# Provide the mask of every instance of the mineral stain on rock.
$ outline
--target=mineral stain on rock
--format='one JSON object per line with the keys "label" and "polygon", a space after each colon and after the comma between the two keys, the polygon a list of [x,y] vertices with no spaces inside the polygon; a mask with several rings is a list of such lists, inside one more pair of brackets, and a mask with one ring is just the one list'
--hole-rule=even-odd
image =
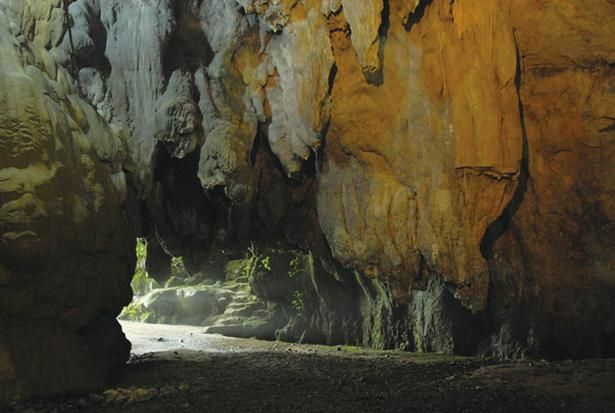
{"label": "mineral stain on rock", "polygon": [[[246,278],[265,313],[275,314],[274,337],[287,340],[499,357],[585,358],[615,356],[615,320],[609,314],[615,303],[615,138],[614,119],[615,5],[607,0],[549,2],[520,0],[481,3],[462,0],[276,0],[172,1],[68,0],[68,22],[61,0],[0,0],[0,401],[96,388],[129,357],[129,346],[115,318],[131,298],[129,286],[135,263],[135,238],[147,239],[149,273],[164,279],[174,259],[180,258],[191,277],[214,273],[224,278],[226,262],[256,251],[271,257],[274,268]],[[296,278],[290,277],[293,250],[307,258]],[[207,308],[231,305],[212,299]],[[186,300],[197,295],[193,290],[181,293]]]}

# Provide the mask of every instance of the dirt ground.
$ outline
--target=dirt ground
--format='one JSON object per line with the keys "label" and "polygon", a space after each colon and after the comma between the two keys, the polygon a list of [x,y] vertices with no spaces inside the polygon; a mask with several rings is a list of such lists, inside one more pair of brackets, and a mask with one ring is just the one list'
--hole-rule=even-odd
{"label": "dirt ground", "polygon": [[124,370],[118,373],[108,388],[92,394],[49,400],[32,401],[14,408],[9,412],[54,412],[58,413],[87,412],[174,412],[496,412],[615,412],[615,360],[567,361],[562,362],[530,361],[505,363],[482,359],[368,350],[349,347],[313,346],[228,338],[220,336],[201,334],[202,328],[194,327],[149,325],[121,322],[133,346],[134,355]]}

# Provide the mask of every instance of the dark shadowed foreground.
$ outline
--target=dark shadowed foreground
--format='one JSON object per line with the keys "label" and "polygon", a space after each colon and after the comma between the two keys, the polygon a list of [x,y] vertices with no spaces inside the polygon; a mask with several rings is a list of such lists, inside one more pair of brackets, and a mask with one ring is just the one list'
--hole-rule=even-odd
{"label": "dark shadowed foreground", "polygon": [[200,334],[201,328],[123,323],[124,330],[133,343],[134,356],[124,370],[118,373],[108,388],[95,393],[52,400],[36,400],[13,408],[10,412],[206,412],[249,411],[260,412],[315,411],[389,412],[428,411],[504,412],[535,411],[572,411],[611,412],[615,410],[615,360],[602,360],[563,362],[529,361],[506,363],[470,358],[367,350],[350,347],[313,346],[228,338],[220,336]]}

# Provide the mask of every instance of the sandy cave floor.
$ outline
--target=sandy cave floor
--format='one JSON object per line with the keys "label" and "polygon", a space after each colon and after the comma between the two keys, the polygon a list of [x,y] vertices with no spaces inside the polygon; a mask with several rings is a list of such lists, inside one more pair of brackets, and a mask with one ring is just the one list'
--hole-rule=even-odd
{"label": "sandy cave floor", "polygon": [[561,362],[531,361],[504,363],[495,361],[428,354],[415,354],[392,351],[378,351],[349,347],[314,346],[231,338],[200,333],[204,329],[197,327],[157,325],[122,322],[125,333],[134,345],[130,363],[113,379],[108,388],[88,395],[33,401],[13,408],[8,412],[139,412],[424,412],[512,412],[535,411],[615,412],[615,360],[565,361]]}

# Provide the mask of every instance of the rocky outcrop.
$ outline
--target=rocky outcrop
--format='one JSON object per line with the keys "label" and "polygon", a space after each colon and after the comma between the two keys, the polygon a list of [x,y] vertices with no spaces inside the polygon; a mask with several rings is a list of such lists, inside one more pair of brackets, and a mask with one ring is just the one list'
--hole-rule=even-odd
{"label": "rocky outcrop", "polygon": [[[322,342],[346,341],[380,347],[517,357],[529,354],[563,357],[614,355],[615,325],[608,312],[615,302],[615,278],[613,110],[613,2],[594,0],[583,3],[510,0],[485,4],[460,0],[255,0],[126,2],[117,0],[77,0],[70,5],[81,92],[98,114],[62,89],[57,101],[22,57],[15,59],[28,77],[37,79],[30,96],[48,96],[60,106],[53,122],[69,117],[89,136],[109,136],[99,142],[115,142],[113,124],[125,127],[128,155],[134,166],[136,196],[127,186],[127,214],[139,236],[147,238],[157,259],[149,267],[167,267],[170,256],[183,257],[187,270],[196,274],[207,268],[217,250],[246,250],[250,244],[295,246],[310,250],[318,263],[302,285],[306,310],[282,330],[291,340],[303,336]],[[14,12],[12,33],[5,36],[6,50],[40,49],[38,71],[56,80],[56,64],[70,65],[71,55],[57,1],[34,2],[0,1]],[[120,154],[93,176],[111,212],[118,210],[107,183],[123,180]],[[57,236],[51,229],[35,238],[45,243]],[[61,178],[67,193],[78,176]],[[117,244],[100,243],[101,251],[117,251]],[[7,99],[9,109],[28,104]],[[98,160],[122,152],[97,153]]]}
{"label": "rocky outcrop", "polygon": [[58,45],[62,32],[61,10],[51,2],[15,2],[8,5],[0,2],[0,221],[0,388],[0,403],[13,398],[95,388],[100,385],[110,372],[126,361],[130,347],[114,317],[131,298],[128,283],[132,272],[134,248],[120,207],[126,195],[127,185],[122,165],[128,159],[120,131],[107,124],[91,106],[74,93],[68,73],[56,65],[52,55],[44,49]]}

